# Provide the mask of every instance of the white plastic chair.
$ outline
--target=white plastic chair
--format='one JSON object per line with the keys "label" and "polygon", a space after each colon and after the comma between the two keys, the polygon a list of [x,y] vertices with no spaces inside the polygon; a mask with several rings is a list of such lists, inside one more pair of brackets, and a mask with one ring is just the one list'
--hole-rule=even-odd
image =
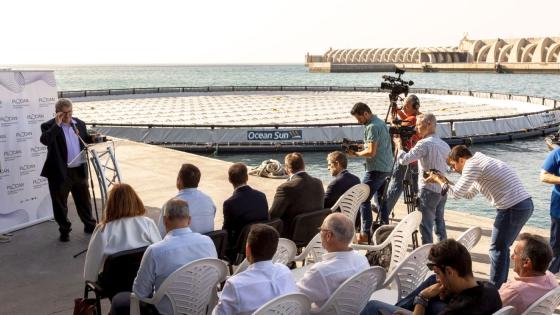
{"label": "white plastic chair", "polygon": [[391,273],[395,268],[407,255],[409,245],[412,243],[412,234],[419,226],[421,219],[421,213],[418,211],[413,211],[402,219],[395,227],[388,237],[382,243],[373,245],[351,244],[354,249],[361,250],[379,251],[383,249],[391,243],[391,259],[388,271]]}
{"label": "white plastic chair", "polygon": [[[297,248],[294,242],[288,239],[280,238],[278,244],[276,251],[271,261],[275,263],[287,264],[294,261],[297,252]],[[249,265],[249,263],[246,257],[239,265],[233,274],[235,275],[246,270]]]}
{"label": "white plastic chair", "polygon": [[300,255],[296,256],[293,261],[303,261],[304,264],[309,263],[309,257],[315,263],[321,261],[323,253],[324,254],[328,252],[323,248],[320,233],[317,233],[313,238],[307,245]]}
{"label": "white plastic chair", "polygon": [[342,214],[343,214],[352,220],[352,222],[355,222],[357,214],[359,210],[360,206],[367,198],[369,196],[370,190],[369,186],[366,184],[357,184],[347,190],[337,201],[331,208],[333,212],[339,209]]}
{"label": "white plastic chair", "polygon": [[429,271],[427,265],[429,252],[433,245],[434,244],[427,244],[418,248],[413,251],[399,263],[387,277],[382,287],[387,287],[393,283],[396,283],[396,289],[398,293],[398,301],[409,295],[413,291],[424,281]]}
{"label": "white plastic chair", "polygon": [[473,247],[478,243],[482,235],[482,229],[479,227],[471,227],[457,238],[457,242],[458,242],[465,246],[469,252],[470,252]]}
{"label": "white plastic chair", "polygon": [[332,315],[353,314],[359,314],[364,308],[373,292],[377,290],[384,282],[386,273],[382,267],[376,266],[367,269],[353,276],[342,283],[321,308],[311,309],[310,314]]}
{"label": "white plastic chair", "polygon": [[[166,296],[171,303],[174,314],[205,314],[215,306],[210,302],[216,302],[216,297],[217,285],[225,280],[228,272],[227,266],[223,261],[213,258],[204,258],[189,263],[178,269],[166,278],[152,298],[141,299],[144,303],[157,304]],[[140,315],[139,298],[131,292],[130,315]]]}
{"label": "white plastic chair", "polygon": [[309,313],[311,303],[309,299],[305,294],[299,293],[293,293],[280,296],[268,302],[251,314],[254,315],[308,315]]}
{"label": "white plastic chair", "polygon": [[550,291],[542,297],[529,306],[521,315],[548,315],[553,314],[554,310],[560,305],[560,287]]}
{"label": "white plastic chair", "polygon": [[511,306],[508,306],[504,307],[492,314],[493,315],[514,315],[516,312],[515,307]]}

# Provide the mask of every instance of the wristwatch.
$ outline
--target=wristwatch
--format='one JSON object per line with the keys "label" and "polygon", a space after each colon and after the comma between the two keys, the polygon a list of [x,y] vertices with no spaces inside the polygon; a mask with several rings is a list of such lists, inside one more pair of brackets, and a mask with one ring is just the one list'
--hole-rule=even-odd
{"label": "wristwatch", "polygon": [[427,307],[429,300],[425,298],[419,294],[414,298],[413,303],[413,305],[415,305],[419,304],[425,307]]}

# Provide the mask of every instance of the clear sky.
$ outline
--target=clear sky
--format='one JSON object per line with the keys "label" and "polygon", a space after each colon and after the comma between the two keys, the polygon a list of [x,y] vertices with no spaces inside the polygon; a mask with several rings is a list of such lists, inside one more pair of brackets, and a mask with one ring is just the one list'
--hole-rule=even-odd
{"label": "clear sky", "polygon": [[456,46],[466,32],[473,39],[495,38],[560,36],[560,0],[465,0],[461,1],[447,0],[368,0],[321,1],[307,0],[258,1],[254,0],[146,1],[112,0],[83,1],[77,0],[2,0],[2,44],[0,50],[0,64],[125,64],[160,63],[164,64],[237,63],[303,63],[305,52],[322,54],[329,48],[362,48],[428,46]]}

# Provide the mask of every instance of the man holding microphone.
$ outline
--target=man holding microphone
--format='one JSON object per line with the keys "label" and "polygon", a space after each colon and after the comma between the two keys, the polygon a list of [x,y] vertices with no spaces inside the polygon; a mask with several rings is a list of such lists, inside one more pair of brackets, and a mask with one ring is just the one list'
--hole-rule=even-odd
{"label": "man holding microphone", "polygon": [[87,180],[88,176],[87,164],[82,152],[85,148],[85,143],[92,143],[92,137],[88,136],[85,123],[78,119],[72,117],[72,104],[70,100],[62,98],[55,103],[55,117],[41,125],[41,133],[40,142],[48,148],[47,157],[40,176],[48,178],[49,190],[52,201],[54,217],[59,226],[60,242],[68,242],[71,229],[71,223],[68,218],[67,198],[71,191],[78,214],[84,225],[84,232],[90,234],[94,231],[96,222],[92,215],[92,210]]}

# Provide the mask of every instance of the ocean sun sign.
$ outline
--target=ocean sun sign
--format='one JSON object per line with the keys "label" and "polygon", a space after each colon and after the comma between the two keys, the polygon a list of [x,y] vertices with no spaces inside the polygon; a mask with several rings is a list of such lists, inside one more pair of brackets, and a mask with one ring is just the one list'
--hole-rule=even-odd
{"label": "ocean sun sign", "polygon": [[247,140],[252,141],[272,141],[285,140],[283,141],[290,140],[303,140],[303,133],[301,129],[295,129],[293,130],[269,130],[251,131],[247,131]]}

